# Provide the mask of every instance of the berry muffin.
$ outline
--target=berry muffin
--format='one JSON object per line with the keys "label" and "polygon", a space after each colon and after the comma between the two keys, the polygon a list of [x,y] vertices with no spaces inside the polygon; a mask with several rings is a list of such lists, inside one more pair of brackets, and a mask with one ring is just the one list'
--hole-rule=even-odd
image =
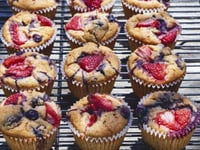
{"label": "berry muffin", "polygon": [[77,13],[89,12],[91,11],[98,10],[104,12],[111,13],[113,6],[115,2],[115,0],[67,0],[67,3],[69,7],[72,14],[73,15]]}
{"label": "berry muffin", "polygon": [[173,92],[167,91],[169,92],[163,91],[158,91],[143,97],[139,103],[136,110],[138,117],[139,128],[141,129],[142,135],[143,140],[154,149],[159,150],[182,150],[188,144],[195,129],[200,122],[200,107],[188,98],[180,94]]}
{"label": "berry muffin", "polygon": [[170,48],[169,47],[165,47],[162,45],[144,45],[132,52],[128,59],[128,71],[133,90],[135,94],[139,97],[141,97],[151,92],[160,90],[164,90],[177,91],[185,75],[186,71],[186,66],[185,62],[181,59],[181,57],[177,55],[172,53]]}
{"label": "berry muffin", "polygon": [[107,46],[113,49],[115,44],[116,39],[120,31],[120,27],[118,22],[116,18],[112,15],[107,13],[103,13],[96,11],[91,11],[93,12],[79,13],[75,14],[66,24],[65,27],[66,34],[69,40],[69,41],[71,48],[76,48],[82,46],[84,43],[89,42],[94,42],[102,45]]}
{"label": "berry muffin", "polygon": [[104,46],[99,45],[99,46],[93,43],[87,43],[82,47],[76,48],[69,52],[69,54],[67,55],[63,64],[63,73],[66,78],[68,85],[68,86],[70,90],[74,96],[80,98],[89,94],[89,93],[93,93],[97,92],[102,93],[110,93],[112,90],[116,79],[119,74],[120,70],[120,61],[116,54],[109,48]]}
{"label": "berry muffin", "polygon": [[55,24],[49,19],[43,16],[29,13],[28,11],[24,12],[21,12],[17,14],[10,17],[5,23],[2,28],[2,33],[1,38],[9,54],[14,53],[20,50],[23,51],[36,51],[42,53],[46,55],[50,55],[52,51],[53,45],[56,35],[56,31]]}
{"label": "berry muffin", "polygon": [[122,0],[122,3],[124,14],[127,19],[133,16],[133,15],[140,14],[158,12],[162,11],[167,10],[167,9],[169,6],[169,0],[162,0],[164,1],[156,0]]}
{"label": "berry muffin", "polygon": [[0,66],[0,83],[3,90],[6,96],[8,96],[12,94],[20,91],[29,90],[34,90],[34,89],[38,91],[45,92],[50,95],[53,85],[57,75],[57,69],[55,63],[51,60],[50,60],[48,56],[34,52],[19,52],[15,54],[17,55],[11,55],[1,61]]}
{"label": "berry muffin", "polygon": [[91,94],[81,99],[75,103],[68,109],[67,113],[68,124],[71,129],[74,136],[75,140],[79,147],[83,150],[116,150],[120,147],[127,131],[131,125],[133,119],[132,114],[129,107],[122,99],[118,99],[110,95],[104,94],[94,93],[96,94]]}
{"label": "berry muffin", "polygon": [[59,124],[61,119],[61,114],[59,106],[45,94],[35,91],[29,92],[25,91],[27,92],[16,93],[4,99],[0,106],[0,115],[1,113],[0,122],[0,130],[5,138],[8,145],[12,150],[49,150],[52,146],[55,141]]}
{"label": "berry muffin", "polygon": [[125,24],[125,31],[128,38],[130,49],[133,51],[140,46],[144,44],[150,44],[154,45],[159,44],[163,44],[173,49],[175,45],[177,36],[181,33],[181,28],[177,21],[171,16],[166,12],[162,11],[164,12],[156,13],[140,14],[132,16],[133,17],[129,18]]}
{"label": "berry muffin", "polygon": [[28,11],[36,14],[45,16],[51,19],[54,19],[55,16],[58,3],[58,0],[7,0],[8,5],[12,7],[11,8],[14,14],[16,14],[22,11]]}

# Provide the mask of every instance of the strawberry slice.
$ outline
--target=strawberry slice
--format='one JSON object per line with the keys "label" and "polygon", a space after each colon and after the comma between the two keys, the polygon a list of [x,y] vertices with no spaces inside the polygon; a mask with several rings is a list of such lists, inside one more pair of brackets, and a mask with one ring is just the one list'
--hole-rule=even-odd
{"label": "strawberry slice", "polygon": [[82,25],[81,17],[79,16],[74,16],[70,21],[70,22],[65,25],[65,29],[68,30],[83,30]]}
{"label": "strawberry slice", "polygon": [[84,2],[88,8],[93,9],[97,9],[101,7],[102,0],[84,0]]}
{"label": "strawberry slice", "polygon": [[136,24],[136,27],[154,27],[158,29],[159,29],[160,25],[160,22],[156,19],[147,19],[147,20],[140,22]]}
{"label": "strawberry slice", "polygon": [[167,66],[165,65],[167,64],[155,63],[146,63],[142,65],[143,68],[156,79],[159,80],[164,80],[166,74],[165,70]]}
{"label": "strawberry slice", "polygon": [[101,96],[101,97],[97,95],[93,94],[89,96],[88,95],[88,100],[91,106],[92,103],[95,107],[94,108],[98,110],[99,109],[106,111],[111,111],[113,110],[113,106],[111,101]]}
{"label": "strawberry slice", "polygon": [[97,120],[97,115],[96,114],[92,114],[89,119],[89,121],[87,125],[87,126],[91,127]]}
{"label": "strawberry slice", "polygon": [[149,46],[146,45],[139,47],[137,52],[136,50],[136,54],[142,58],[143,58],[148,61],[151,61],[151,58],[152,50]]}
{"label": "strawberry slice", "polygon": [[32,73],[33,67],[31,66],[25,65],[22,63],[20,64],[14,65],[10,67],[10,68],[6,70],[6,75],[8,76],[15,77],[19,78],[20,77],[24,78],[22,77],[27,77],[31,75]]}
{"label": "strawberry slice", "polygon": [[17,46],[25,44],[28,39],[24,33],[20,30],[19,29],[19,23],[15,22],[12,22],[10,25],[9,29],[11,34],[12,39],[14,44],[19,45]]}
{"label": "strawberry slice", "polygon": [[17,94],[13,94],[7,98],[6,99],[4,103],[4,105],[13,105],[22,104],[23,100],[25,100],[25,96],[24,95],[20,93],[15,93]]}
{"label": "strawberry slice", "polygon": [[5,59],[3,63],[5,66],[6,67],[8,68],[12,65],[24,62],[25,59],[26,58],[20,55],[20,56],[15,55],[17,56],[11,56]]}
{"label": "strawberry slice", "polygon": [[40,25],[43,26],[52,26],[52,22],[50,21],[51,20],[46,17],[39,15],[37,15],[38,20],[40,21]]}
{"label": "strawberry slice", "polygon": [[158,125],[162,125],[170,129],[171,130],[176,131],[181,130],[185,128],[189,122],[191,118],[191,111],[187,108],[181,108],[183,109],[168,111],[166,111],[158,113],[155,118],[156,122]]}
{"label": "strawberry slice", "polygon": [[87,72],[90,72],[94,70],[99,66],[102,61],[103,61],[104,57],[102,54],[93,54],[91,55],[87,55],[79,59],[78,63],[81,68]]}
{"label": "strawberry slice", "polygon": [[175,41],[176,38],[179,31],[179,28],[175,27],[177,28],[174,28],[165,34],[162,34],[158,37],[164,45],[166,45],[170,44]]}
{"label": "strawberry slice", "polygon": [[56,127],[58,127],[60,123],[61,119],[61,115],[56,112],[52,107],[50,103],[49,105],[49,102],[45,102],[46,112],[46,117],[47,121]]}

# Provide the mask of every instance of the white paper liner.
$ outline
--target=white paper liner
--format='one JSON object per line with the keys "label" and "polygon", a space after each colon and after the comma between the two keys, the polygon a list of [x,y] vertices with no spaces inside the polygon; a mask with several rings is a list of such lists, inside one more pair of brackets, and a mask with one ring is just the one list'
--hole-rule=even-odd
{"label": "white paper liner", "polygon": [[[17,51],[32,52],[39,52],[41,51],[52,44],[55,40],[57,33],[57,29],[54,23],[52,22],[54,21],[51,22],[53,26],[52,26],[55,30],[55,31],[52,37],[46,42],[41,45],[40,45],[36,47],[22,48]],[[12,47],[12,43],[8,43],[4,38],[2,33],[2,29],[0,32],[0,37],[3,43],[6,47]]]}
{"label": "white paper liner", "polygon": [[129,120],[127,124],[124,128],[123,130],[116,134],[112,136],[106,137],[93,137],[84,135],[84,133],[80,133],[79,131],[74,128],[70,121],[67,122],[70,129],[72,130],[73,134],[74,134],[80,138],[83,137],[85,141],[89,142],[102,143],[111,141],[111,142],[118,139],[126,134],[128,130],[132,124],[133,119],[133,115],[131,111],[130,106],[125,102],[122,104],[126,106],[129,108],[130,112],[130,116]]}
{"label": "white paper liner", "polygon": [[[84,12],[93,11],[94,9],[89,10],[91,9],[81,7],[76,5],[77,6],[73,6],[72,0],[66,0],[66,1],[69,7],[70,5],[75,11],[80,12]],[[113,0],[108,4],[99,8],[102,12],[106,12],[112,8],[113,7],[116,0]]]}
{"label": "white paper liner", "polygon": [[165,6],[157,8],[151,8],[147,9],[149,8],[144,9],[146,8],[141,8],[136,6],[130,5],[122,0],[123,5],[130,10],[133,11],[137,13],[143,14],[144,13],[154,13],[162,11],[163,11],[167,8]]}
{"label": "white paper liner", "polygon": [[[113,42],[118,36],[120,32],[121,28],[119,27],[117,32],[116,33],[112,38],[107,40],[107,41],[100,42],[99,44],[106,46],[107,45]],[[79,41],[71,36],[67,31],[65,31],[66,35],[71,42],[72,40],[72,42],[81,46],[85,43]]]}
{"label": "white paper liner", "polygon": [[27,10],[25,9],[21,9],[17,7],[13,6],[12,7],[13,10],[17,12],[26,11],[27,11],[37,14],[41,14],[50,12],[56,9],[57,7],[57,3],[56,5],[49,7],[34,11]]}

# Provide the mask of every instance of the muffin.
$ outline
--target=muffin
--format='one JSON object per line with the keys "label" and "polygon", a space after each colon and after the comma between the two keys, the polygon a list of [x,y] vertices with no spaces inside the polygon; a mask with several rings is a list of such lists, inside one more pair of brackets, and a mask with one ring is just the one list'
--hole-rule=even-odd
{"label": "muffin", "polygon": [[181,27],[175,19],[166,12],[162,11],[164,12],[155,13],[141,14],[135,15],[128,19],[126,23],[125,24],[125,32],[128,38],[130,49],[133,51],[140,46],[146,44],[156,45],[157,44],[163,44],[173,49],[175,46],[176,40],[178,35],[180,35],[181,31]]}
{"label": "muffin", "polygon": [[56,137],[61,118],[61,114],[59,106],[55,102],[49,98],[46,94],[34,91],[28,92],[24,92],[16,93],[3,100],[0,105],[0,115],[1,113],[0,122],[0,130],[4,137],[9,147],[13,150],[49,150],[52,146],[56,139]]}
{"label": "muffin", "polygon": [[104,46],[94,44],[96,43],[86,43],[84,46],[74,49],[71,51],[69,53],[66,57],[63,63],[63,73],[66,78],[67,83],[70,90],[74,96],[80,98],[92,93],[98,92],[99,93],[105,93],[109,94],[112,90],[116,79],[119,74],[120,70],[120,61],[116,54],[109,48]]}
{"label": "muffin", "polygon": [[94,42],[102,45],[107,46],[113,49],[115,44],[116,39],[120,31],[120,27],[118,22],[116,18],[113,15],[106,13],[95,11],[91,11],[93,12],[79,13],[75,14],[65,25],[65,30],[67,37],[68,37],[71,48],[76,48],[82,46],[84,43],[89,42]]}
{"label": "muffin", "polygon": [[51,60],[50,60],[48,56],[34,52],[19,52],[15,54],[17,55],[11,55],[3,59],[1,63],[0,64],[0,83],[3,90],[6,96],[8,96],[12,94],[20,91],[29,90],[38,90],[36,91],[46,92],[49,96],[51,93],[51,91],[55,80],[57,75],[57,69],[55,63]]}
{"label": "muffin", "polygon": [[115,2],[115,0],[67,0],[67,3],[70,9],[70,11],[72,14],[73,15],[77,13],[89,12],[91,11],[98,10],[104,12],[111,13],[113,6]]}
{"label": "muffin", "polygon": [[200,107],[188,98],[178,93],[167,91],[158,91],[143,97],[139,103],[137,107],[138,123],[141,130],[143,140],[154,149],[159,150],[181,150],[188,144],[195,129],[200,122]]}
{"label": "muffin", "polygon": [[28,11],[36,14],[45,16],[51,19],[54,19],[55,16],[58,3],[58,0],[7,0],[8,5],[10,6],[14,14],[16,14],[22,11]]}
{"label": "muffin", "polygon": [[165,1],[155,0],[122,0],[122,4],[125,17],[127,19],[133,16],[133,15],[140,14],[158,12],[167,10],[167,9],[169,6],[169,1],[163,0]]}
{"label": "muffin", "polygon": [[2,28],[1,38],[6,48],[8,53],[11,54],[16,52],[20,50],[23,51],[34,51],[42,53],[49,56],[51,54],[54,42],[56,35],[56,28],[54,23],[49,19],[43,16],[29,13],[28,11],[24,12],[21,12],[17,14],[10,17],[4,24]]}
{"label": "muffin", "polygon": [[161,45],[144,45],[140,47],[133,52],[131,54],[128,59],[128,72],[133,90],[135,94],[139,97],[141,97],[149,93],[154,91],[163,90],[178,91],[178,90],[183,79],[186,73],[186,65],[183,59],[179,56],[175,54],[173,54],[170,48],[160,44]]}
{"label": "muffin", "polygon": [[72,105],[67,111],[67,117],[69,126],[71,129],[76,142],[80,148],[80,149],[85,150],[118,150],[121,145],[127,131],[131,125],[132,121],[132,114],[129,107],[122,99],[118,99],[110,95],[104,94],[95,93],[82,98]]}

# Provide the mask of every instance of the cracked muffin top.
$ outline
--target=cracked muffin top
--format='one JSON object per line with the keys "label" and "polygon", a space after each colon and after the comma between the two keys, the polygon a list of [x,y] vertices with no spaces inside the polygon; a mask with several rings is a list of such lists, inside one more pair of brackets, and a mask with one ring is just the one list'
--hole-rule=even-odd
{"label": "cracked muffin top", "polygon": [[1,62],[0,67],[0,80],[1,86],[7,87],[13,89],[17,91],[22,90],[27,90],[36,89],[47,85],[55,80],[57,75],[57,69],[55,64],[48,56],[34,52],[19,52],[15,54],[17,55],[11,55],[6,58]]}
{"label": "cracked muffin top", "polygon": [[84,45],[84,46],[74,49],[67,55],[63,65],[63,70],[65,75],[68,80],[74,80],[79,82],[83,84],[99,83],[105,81],[106,81],[118,75],[120,70],[120,61],[116,54],[109,48],[104,46],[98,45],[94,43],[89,42]]}
{"label": "cracked muffin top", "polygon": [[140,47],[133,52],[131,54],[128,59],[128,63],[129,73],[130,75],[142,80],[146,84],[152,84],[150,83],[157,84],[167,84],[173,81],[176,81],[184,77],[186,70],[186,65],[185,63],[179,55],[173,54],[170,48],[161,44],[159,45],[144,45]]}
{"label": "cracked muffin top", "polygon": [[37,91],[27,92],[28,91],[24,92],[16,93],[3,100],[0,105],[0,111],[1,115],[0,120],[0,128],[1,132],[14,137],[31,138],[40,138],[47,137],[51,132],[55,132],[54,130],[59,126],[61,118],[61,114],[59,106],[45,94],[44,93],[36,92]]}

